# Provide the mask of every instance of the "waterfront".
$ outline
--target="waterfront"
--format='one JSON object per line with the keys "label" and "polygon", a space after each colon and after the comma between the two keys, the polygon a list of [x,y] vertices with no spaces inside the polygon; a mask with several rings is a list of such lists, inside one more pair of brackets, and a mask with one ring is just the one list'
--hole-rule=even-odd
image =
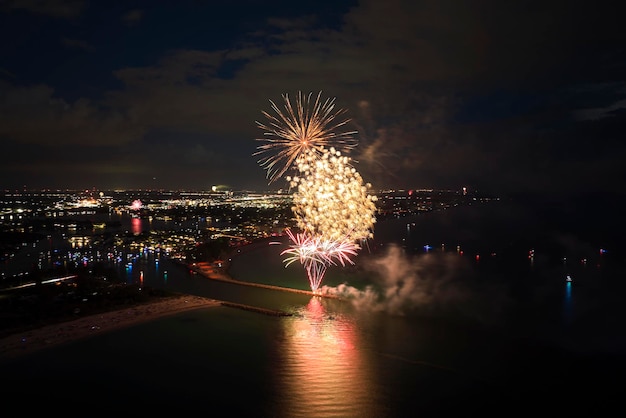
{"label": "waterfront", "polygon": [[[586,263],[572,254],[565,266],[560,251],[549,253],[533,241],[527,223],[513,220],[510,206],[494,212],[489,207],[473,207],[388,223],[389,232],[379,227],[379,237],[372,244],[372,260],[384,260],[388,263],[365,262],[365,253],[360,256],[358,267],[331,269],[324,283],[330,289],[355,295],[354,303],[212,281],[166,259],[156,263],[152,256],[139,257],[129,272],[122,266],[130,281],[143,277],[144,284],[211,298],[289,311],[293,316],[275,317],[222,306],[185,312],[47,350],[2,365],[3,375],[11,383],[6,399],[14,399],[25,390],[52,406],[64,398],[72,408],[93,408],[113,412],[134,406],[148,412],[204,413],[247,416],[392,417],[423,415],[439,416],[451,411],[489,415],[523,415],[537,411],[573,415],[622,408],[620,399],[624,387],[624,338],[620,320],[625,317],[622,306],[621,257],[599,259],[592,240],[576,237],[590,247]],[[236,279],[307,289],[304,271],[296,265],[285,268],[279,255],[280,246],[267,246],[235,256],[229,273]],[[394,276],[415,287],[385,287],[385,266],[403,267],[404,274]],[[367,298],[368,286],[390,290],[385,303]],[[428,252],[422,247],[427,244],[440,250]],[[570,284],[564,280],[566,272],[575,278]],[[493,233],[503,238],[496,246]],[[463,256],[456,251],[456,245],[462,245]],[[532,259],[527,252],[533,248],[536,252]],[[609,245],[607,256],[615,252]]]}

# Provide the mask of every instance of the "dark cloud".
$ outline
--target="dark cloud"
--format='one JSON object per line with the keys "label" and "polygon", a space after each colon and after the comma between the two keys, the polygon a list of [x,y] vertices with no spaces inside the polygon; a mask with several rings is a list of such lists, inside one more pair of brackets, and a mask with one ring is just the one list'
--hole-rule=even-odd
{"label": "dark cloud", "polygon": [[86,6],[86,2],[83,0],[5,0],[0,6],[0,10],[17,11],[23,11],[50,16],[57,18],[74,18],[79,16],[84,10]]}
{"label": "dark cloud", "polygon": [[44,85],[34,85],[26,87],[18,87],[0,82],[0,135],[8,140],[26,144],[58,146],[68,145],[85,147],[88,153],[91,146],[104,144],[115,146],[126,143],[141,135],[140,129],[135,126],[122,114],[115,110],[107,110],[87,99],[82,99],[69,103],[57,96],[51,87]]}
{"label": "dark cloud", "polygon": [[123,14],[121,18],[123,22],[127,25],[132,26],[137,24],[141,21],[144,16],[144,14],[143,10],[135,9],[127,12]]}
{"label": "dark cloud", "polygon": [[[165,7],[141,2],[131,9],[96,4],[68,3],[80,19],[72,28],[44,24],[38,33],[25,32],[35,47],[35,35],[64,39],[64,54],[5,47],[10,60],[3,68],[0,137],[15,150],[22,144],[36,144],[49,150],[72,146],[83,148],[83,167],[98,166],[88,148],[99,147],[112,167],[129,167],[117,148],[124,147],[139,158],[126,187],[147,187],[156,161],[171,163],[170,183],[200,187],[205,183],[227,183],[239,188],[267,187],[265,174],[252,155],[259,144],[253,140],[262,134],[254,123],[283,95],[306,91],[336,98],[336,109],[346,109],[352,122],[345,128],[358,131],[359,147],[351,154],[364,179],[376,188],[467,187],[496,192],[527,191],[575,192],[580,189],[611,190],[624,181],[624,146],[619,138],[624,127],[626,45],[618,14],[601,0],[590,7],[584,2],[414,1],[369,1],[309,5],[286,3],[282,7],[227,7],[219,14],[196,3]],[[70,16],[64,5],[55,10],[51,2],[12,2],[3,19],[18,10],[49,10],[48,16]],[[55,170],[52,160],[40,162],[41,179],[71,177],[71,165]],[[7,168],[4,187],[29,182],[24,170],[11,172]],[[33,186],[54,186],[33,180]],[[30,19],[22,15],[23,29]],[[129,19],[139,25],[127,28]]]}
{"label": "dark cloud", "polygon": [[94,47],[87,42],[78,39],[62,38],[61,43],[62,41],[62,44],[69,48],[73,48],[86,51],[93,51]]}

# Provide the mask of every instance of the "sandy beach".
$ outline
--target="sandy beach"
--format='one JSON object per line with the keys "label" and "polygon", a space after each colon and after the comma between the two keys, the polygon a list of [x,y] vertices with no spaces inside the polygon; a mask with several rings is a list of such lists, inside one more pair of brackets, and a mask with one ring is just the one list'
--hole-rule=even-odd
{"label": "sandy beach", "polygon": [[[227,306],[255,311],[264,314],[282,316],[288,313],[215,300],[192,295],[183,295],[165,298],[161,300],[135,305],[117,310],[86,316],[78,319],[45,326],[13,334],[0,339],[0,360],[13,358],[23,354],[73,341],[101,333],[151,320],[160,317],[192,309],[216,306]],[[224,260],[219,268],[214,263],[202,262],[185,266],[206,278],[242,285],[265,287],[269,286],[235,280],[228,273],[229,262]],[[275,238],[266,238],[237,248],[230,254],[229,259],[236,257],[245,251],[249,251],[263,245],[269,245]],[[303,293],[313,293],[304,291],[292,290],[296,292]],[[282,288],[272,287],[281,290],[291,290]]]}
{"label": "sandy beach", "polygon": [[46,326],[16,334],[0,339],[0,360],[11,358],[61,344],[132,325],[188,310],[216,306],[220,306],[221,302],[211,299],[196,296],[186,295],[182,296],[170,297],[157,301],[99,314],[89,316],[74,320]]}
{"label": "sandy beach", "polygon": [[[225,305],[222,301],[191,295],[182,295],[169,297],[159,300],[83,317],[77,319],[39,327],[16,333],[0,338],[0,361],[46,348],[59,345],[87,337],[158,318],[164,316],[192,309]],[[222,268],[217,268],[214,263],[182,264],[207,278],[231,282],[236,282],[227,273],[229,262],[224,260]],[[238,256],[242,251],[248,251],[253,244],[249,244],[239,248],[231,253],[229,258]]]}

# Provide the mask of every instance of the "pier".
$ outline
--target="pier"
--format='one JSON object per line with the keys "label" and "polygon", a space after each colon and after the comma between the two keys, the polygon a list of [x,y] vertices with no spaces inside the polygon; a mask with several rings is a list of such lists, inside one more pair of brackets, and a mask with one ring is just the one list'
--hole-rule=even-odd
{"label": "pier", "polygon": [[199,262],[201,263],[188,264],[187,267],[191,270],[209,279],[240,285],[262,288],[279,291],[289,292],[334,299],[341,299],[340,297],[328,294],[321,294],[311,291],[258,283],[237,280],[232,278],[208,262]]}
{"label": "pier", "polygon": [[280,310],[275,310],[237,303],[232,302],[220,301],[220,304],[223,306],[232,307],[249,311],[263,314],[273,316],[291,316],[294,314]]}

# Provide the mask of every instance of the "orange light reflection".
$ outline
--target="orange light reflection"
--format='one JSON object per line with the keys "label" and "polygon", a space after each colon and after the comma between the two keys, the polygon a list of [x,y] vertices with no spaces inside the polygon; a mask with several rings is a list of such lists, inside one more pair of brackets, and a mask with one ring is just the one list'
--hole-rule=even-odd
{"label": "orange light reflection", "polygon": [[285,333],[284,360],[280,375],[281,393],[289,393],[282,399],[287,403],[285,412],[290,416],[308,416],[314,411],[317,416],[377,416],[376,411],[377,405],[371,390],[373,386],[373,370],[365,352],[358,349],[358,332],[353,319],[339,315],[335,316],[327,311],[319,297],[313,297],[299,315],[295,315],[285,322]]}

